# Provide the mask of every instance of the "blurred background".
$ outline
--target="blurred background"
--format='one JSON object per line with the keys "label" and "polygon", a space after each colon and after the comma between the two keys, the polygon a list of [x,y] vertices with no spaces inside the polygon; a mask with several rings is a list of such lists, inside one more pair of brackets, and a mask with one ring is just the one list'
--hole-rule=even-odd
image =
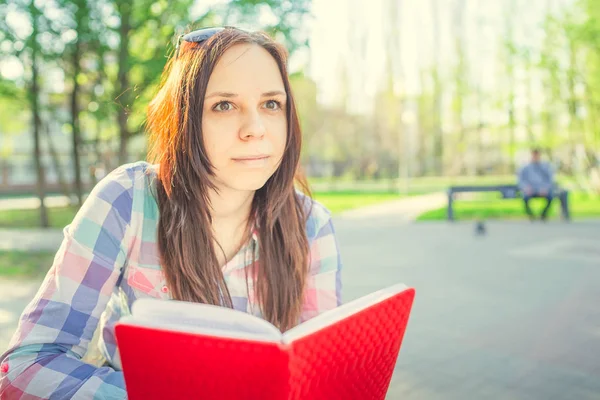
{"label": "blurred background", "polygon": [[540,147],[559,172],[560,178],[582,192],[599,193],[600,109],[600,7],[595,0],[508,0],[489,2],[473,0],[376,0],[304,0],[126,1],[6,0],[0,8],[0,195],[37,193],[70,195],[77,202],[99,178],[120,164],[145,158],[144,122],[146,106],[156,90],[162,68],[173,49],[174,38],[190,26],[233,24],[244,28],[265,30],[287,45],[291,54],[290,70],[305,134],[303,164],[317,189],[329,188],[336,182],[362,182],[366,188],[409,193],[435,190],[462,177],[474,180],[512,181],[517,167],[529,158],[530,147]]}
{"label": "blurred background", "polygon": [[[267,31],[288,48],[291,79],[304,133],[302,162],[317,199],[327,205],[338,221],[342,251],[346,256],[346,300],[399,280],[418,286],[415,322],[409,325],[405,355],[391,393],[428,399],[449,391],[452,383],[461,382],[456,399],[478,392],[477,398],[600,398],[600,364],[588,357],[598,347],[598,312],[584,305],[599,304],[597,287],[576,286],[598,281],[600,218],[600,0],[584,0],[3,0],[0,4],[0,292],[9,294],[0,300],[0,351],[14,330],[18,314],[35,293],[40,278],[46,272],[62,239],[61,229],[69,223],[94,184],[118,165],[146,158],[145,112],[177,36],[188,28],[230,24],[246,29]],[[463,194],[455,206],[456,220],[494,220],[485,243],[471,235],[472,225],[442,223],[447,217],[446,189],[456,185],[489,186],[517,183],[516,173],[529,160],[532,147],[542,149],[542,158],[554,167],[558,186],[569,191],[572,224],[554,223],[560,213],[555,201],[547,225],[528,223],[521,199],[492,192]],[[498,353],[477,357],[463,347],[485,342],[489,349],[502,341],[503,350],[526,343],[526,336],[536,351],[513,348],[519,363]],[[561,349],[555,359],[576,354],[568,369],[539,370],[541,359],[525,360],[522,355],[553,354],[550,349]],[[513,326],[532,328],[501,339],[487,335],[507,328],[492,325],[489,309],[506,318],[520,314]],[[588,333],[579,337],[564,332],[544,341],[532,333],[541,325],[548,333],[584,322]],[[462,319],[462,328],[449,329],[464,342],[451,341],[437,334]],[[562,302],[551,295],[571,288],[577,295]],[[532,386],[523,392],[512,391],[509,384],[525,385],[525,376]],[[490,381],[476,381],[471,378],[484,368]],[[563,313],[558,323],[552,310],[558,308]],[[583,373],[573,373],[576,364],[585,366]],[[516,312],[524,304],[533,314]]]}

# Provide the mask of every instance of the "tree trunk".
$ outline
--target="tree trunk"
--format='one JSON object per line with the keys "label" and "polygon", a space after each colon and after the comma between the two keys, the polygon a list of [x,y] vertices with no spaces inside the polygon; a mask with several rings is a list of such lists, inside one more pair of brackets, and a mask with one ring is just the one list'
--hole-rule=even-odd
{"label": "tree trunk", "polygon": [[454,118],[458,135],[458,150],[456,158],[460,174],[466,174],[469,161],[468,156],[468,151],[469,147],[463,120],[464,102],[467,95],[467,55],[465,35],[463,31],[464,27],[463,21],[464,19],[464,0],[457,0],[455,3],[454,16],[454,24],[453,28],[456,53],[458,59],[455,69],[455,95],[454,110],[455,114]]}
{"label": "tree trunk", "polygon": [[434,34],[433,32],[434,42],[434,48],[433,53],[434,61],[433,72],[434,94],[434,102],[432,120],[433,120],[434,142],[433,148],[434,166],[434,171],[437,176],[441,176],[443,173],[443,134],[441,126],[442,105],[441,100],[442,93],[441,80],[439,74],[439,64],[440,42],[438,0],[431,0]]}
{"label": "tree trunk", "polygon": [[419,142],[418,158],[419,168],[419,174],[423,176],[428,174],[430,166],[429,161],[430,157],[428,141],[430,137],[429,132],[430,122],[429,124],[430,116],[429,110],[430,106],[429,102],[426,103],[426,91],[425,74],[423,70],[420,70],[419,75],[421,91],[419,97],[417,110],[418,114],[419,128],[418,138]]}
{"label": "tree trunk", "polygon": [[39,101],[39,80],[38,66],[39,46],[37,39],[39,29],[38,24],[38,18],[39,12],[32,0],[29,7],[32,20],[32,26],[33,28],[31,40],[32,44],[31,61],[32,74],[31,83],[30,98],[32,113],[32,119],[34,142],[34,160],[36,168],[37,178],[37,183],[36,187],[37,195],[40,201],[40,226],[44,228],[49,227],[49,222],[47,209],[45,203],[45,176],[41,158],[40,128],[41,124]]}
{"label": "tree trunk", "polygon": [[585,137],[581,135],[582,131],[577,111],[578,111],[578,98],[575,90],[576,82],[576,52],[577,54],[575,39],[568,37],[568,54],[569,64],[567,70],[567,86],[568,92],[567,107],[569,115],[568,134],[569,147],[568,166],[569,171],[574,174],[577,169],[576,166],[576,147],[578,143],[585,144]]}
{"label": "tree trunk", "polygon": [[[96,170],[103,165],[101,143],[101,138],[102,128],[104,124],[104,118],[102,115],[94,114],[95,120],[95,132],[93,140],[92,138],[93,148],[93,153],[95,157],[94,166],[91,170],[90,178],[92,183],[92,187],[96,185],[98,181]],[[98,74],[94,86],[99,87],[103,85],[103,81],[107,79],[105,73],[104,51],[100,45],[97,50],[95,49],[98,59]],[[101,103],[101,100],[98,95],[94,94],[93,101]]]}
{"label": "tree trunk", "polygon": [[121,165],[127,162],[127,145],[130,134],[127,125],[128,109],[131,105],[128,99],[130,99],[129,80],[129,49],[129,33],[131,29],[131,4],[126,1],[118,1],[118,10],[120,15],[121,23],[119,31],[120,43],[118,61],[118,73],[117,92],[120,106],[117,111],[117,120],[120,134],[119,139],[119,147],[118,160]]}
{"label": "tree trunk", "polygon": [[0,179],[1,184],[0,186],[4,186],[8,187],[8,186],[10,182],[10,165],[7,159],[2,157],[1,162],[1,181]]}
{"label": "tree trunk", "polygon": [[[71,96],[71,107],[72,143],[72,148],[74,180],[74,186],[78,206],[81,207],[83,194],[81,174],[80,153],[79,154],[81,138],[80,137],[79,105],[78,100],[80,87],[78,81],[78,77],[81,70],[80,64],[81,50],[81,40],[79,36],[74,44],[73,51],[72,66],[73,64],[73,84]],[[77,13],[79,14],[79,9]]]}
{"label": "tree trunk", "polygon": [[552,147],[556,144],[554,142],[558,135],[557,122],[559,113],[557,110],[557,103],[562,102],[561,91],[562,84],[558,77],[562,75],[558,61],[558,56],[555,51],[553,46],[556,40],[556,31],[549,22],[549,18],[552,14],[555,5],[553,0],[546,0],[546,35],[542,47],[542,59],[544,60],[545,78],[543,82],[544,92],[544,100],[542,116],[543,120],[543,131],[541,135],[541,139],[545,146]]}
{"label": "tree trunk", "polygon": [[517,7],[515,0],[510,3],[508,10],[505,10],[505,22],[506,24],[508,44],[507,49],[507,62],[508,88],[509,93],[508,106],[509,130],[509,167],[507,172],[514,173],[516,168],[515,155],[516,146],[515,127],[516,123],[515,116],[515,72],[514,74],[515,60],[514,54],[515,43],[513,35],[513,20],[516,13]]}
{"label": "tree trunk", "polygon": [[525,60],[526,64],[526,68],[525,68],[527,79],[526,89],[527,103],[527,127],[528,139],[531,145],[537,142],[535,133],[534,129],[535,125],[535,121],[533,105],[534,101],[532,85],[534,78],[532,72],[533,64],[532,55],[528,52]]}
{"label": "tree trunk", "polygon": [[[483,95],[482,91],[483,79],[483,68],[478,68],[477,81],[477,89],[476,93],[477,105],[477,115],[478,115],[476,147],[475,167],[474,171],[476,176],[481,176],[485,174],[486,167],[484,164],[484,146],[483,139],[485,122],[483,115]],[[479,18],[479,9],[478,11],[477,35],[477,40],[481,43],[483,36],[482,28],[483,24]]]}

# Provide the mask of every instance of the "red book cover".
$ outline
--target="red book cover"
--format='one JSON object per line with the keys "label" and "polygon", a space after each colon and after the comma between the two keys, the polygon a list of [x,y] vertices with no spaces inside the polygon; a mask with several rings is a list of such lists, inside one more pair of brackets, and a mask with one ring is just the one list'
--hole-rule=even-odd
{"label": "red book cover", "polygon": [[313,318],[282,334],[277,328],[260,318],[238,311],[209,305],[153,299],[142,299],[133,304],[132,316],[120,320],[115,329],[129,400],[176,399],[226,400],[288,400],[337,399],[384,400],[387,393],[411,310],[415,293],[414,289],[398,284],[347,303]]}

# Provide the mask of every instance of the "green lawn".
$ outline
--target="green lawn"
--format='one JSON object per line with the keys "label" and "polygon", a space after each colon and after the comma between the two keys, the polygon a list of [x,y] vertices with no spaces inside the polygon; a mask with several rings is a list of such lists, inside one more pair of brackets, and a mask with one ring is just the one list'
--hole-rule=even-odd
{"label": "green lawn", "polygon": [[[28,278],[37,277],[44,274],[52,264],[55,253],[48,252],[0,251],[0,277],[7,278]],[[391,193],[336,192],[317,193],[313,196],[334,213],[338,213],[350,209],[400,198],[399,194]],[[39,225],[39,210],[11,210],[9,211],[0,211],[0,228],[31,228]],[[49,217],[52,227],[61,229],[72,221],[77,209],[76,207],[56,207],[49,209]]]}
{"label": "green lawn", "polygon": [[[401,196],[395,193],[375,192],[344,191],[340,192],[317,192],[313,194],[314,198],[323,204],[333,213],[337,213],[351,209],[386,201],[391,200],[399,199]],[[4,210],[0,211],[0,228],[33,228],[39,226],[39,212],[37,209],[27,210]],[[62,229],[71,222],[77,211],[77,207],[54,207],[49,209],[49,218],[51,227]]]}
{"label": "green lawn", "polygon": [[314,199],[320,202],[334,214],[360,207],[397,199],[402,197],[396,193],[383,193],[343,191],[344,192],[319,192],[313,193]]}
{"label": "green lawn", "polygon": [[46,273],[53,263],[55,252],[35,252],[13,251],[0,251],[0,277],[5,278],[36,278],[41,276]]}
{"label": "green lawn", "polygon": [[[25,209],[23,210],[0,210],[0,228],[34,228],[39,226],[39,209]],[[53,228],[57,228],[62,229],[71,222],[76,213],[77,209],[76,207],[53,207],[48,209],[50,225]]]}
{"label": "green lawn", "polygon": [[[441,191],[445,191],[451,186],[474,185],[490,185],[513,184],[517,183],[515,175],[486,175],[482,176],[431,176],[410,178],[406,183],[404,179],[385,179],[353,180],[347,177],[331,178],[309,178],[310,186],[316,191],[354,190],[359,188],[364,191],[375,192],[395,191],[399,190],[403,193],[407,191],[411,195],[428,193]],[[577,187],[576,183],[573,178],[557,174],[556,179],[559,185],[567,187]]]}
{"label": "green lawn", "polygon": [[[522,199],[511,199],[503,200],[487,195],[483,195],[474,200],[463,200],[459,199],[454,202],[454,220],[493,219],[526,219]],[[600,196],[581,193],[573,193],[569,195],[569,202],[572,219],[583,218],[589,218],[600,217]],[[416,220],[423,221],[446,220],[448,211],[444,207],[438,209],[432,210],[420,215]],[[558,199],[555,199],[552,206],[549,215],[549,219],[556,219],[560,218],[560,205]],[[537,216],[546,202],[542,199],[533,199],[530,204]]]}

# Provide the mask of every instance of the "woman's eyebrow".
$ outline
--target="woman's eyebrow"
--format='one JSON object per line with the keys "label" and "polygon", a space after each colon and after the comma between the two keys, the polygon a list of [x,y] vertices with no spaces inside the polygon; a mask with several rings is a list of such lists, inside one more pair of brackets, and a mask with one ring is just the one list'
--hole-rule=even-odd
{"label": "woman's eyebrow", "polygon": [[285,96],[285,92],[278,90],[274,90],[276,91],[271,91],[263,93],[262,96],[263,97],[270,97],[279,95],[284,96]]}
{"label": "woman's eyebrow", "polygon": [[223,97],[230,98],[237,97],[238,95],[234,93],[228,92],[214,92],[206,96],[206,99],[214,97]]}
{"label": "woman's eyebrow", "polygon": [[[238,96],[238,94],[230,92],[213,92],[206,96],[206,100],[207,99],[214,97],[218,97],[233,98]],[[262,94],[261,97],[270,97],[278,95],[285,96],[285,92],[284,91],[276,90],[272,90],[274,91],[269,91]]]}

